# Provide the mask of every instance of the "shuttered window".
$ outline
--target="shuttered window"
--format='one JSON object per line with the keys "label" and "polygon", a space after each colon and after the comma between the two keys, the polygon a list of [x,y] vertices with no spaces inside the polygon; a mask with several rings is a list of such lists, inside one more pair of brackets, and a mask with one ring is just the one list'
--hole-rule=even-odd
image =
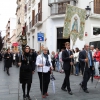
{"label": "shuttered window", "polygon": [[35,10],[32,10],[32,26],[34,26],[34,25],[35,21],[34,23],[35,19]]}
{"label": "shuttered window", "polygon": [[94,0],[94,13],[99,14],[100,14],[100,0]]}

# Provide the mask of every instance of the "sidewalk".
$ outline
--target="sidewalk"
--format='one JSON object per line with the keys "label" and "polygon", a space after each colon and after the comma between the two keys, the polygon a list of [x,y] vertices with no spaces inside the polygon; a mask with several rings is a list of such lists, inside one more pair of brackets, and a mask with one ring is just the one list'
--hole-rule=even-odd
{"label": "sidewalk", "polygon": [[[88,83],[88,89],[90,93],[88,94],[85,93],[81,90],[80,89],[79,83],[82,81],[82,76],[77,76],[71,75],[71,79],[70,77],[71,83],[71,87],[73,94],[74,95],[69,95],[68,93],[61,90],[61,86],[63,82],[64,76],[65,75],[57,72],[54,72],[54,74],[56,79],[55,84],[56,90],[56,94],[53,94],[52,85],[52,81],[49,86],[49,92],[48,90],[49,95],[46,99],[42,99],[45,100],[100,100],[100,81],[98,84],[96,89],[95,86],[96,82],[97,84],[97,80],[94,80],[94,81],[92,84],[90,80]],[[0,100],[18,100],[18,75],[19,69],[14,66],[11,68],[10,69],[10,76],[7,76],[6,72],[3,71],[3,62],[0,62]],[[39,87],[39,80],[38,75],[36,72],[33,76],[33,81],[30,95],[32,98],[32,100],[42,100],[41,96],[41,93]],[[23,100],[22,95],[23,97],[21,86],[20,84],[20,100]]]}

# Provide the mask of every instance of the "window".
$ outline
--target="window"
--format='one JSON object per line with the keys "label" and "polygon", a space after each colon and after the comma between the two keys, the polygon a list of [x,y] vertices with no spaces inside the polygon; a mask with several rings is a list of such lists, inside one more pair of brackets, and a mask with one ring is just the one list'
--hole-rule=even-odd
{"label": "window", "polygon": [[93,35],[99,35],[100,33],[100,28],[94,27],[93,30]]}
{"label": "window", "polygon": [[94,0],[94,13],[99,14],[100,14],[100,0]]}

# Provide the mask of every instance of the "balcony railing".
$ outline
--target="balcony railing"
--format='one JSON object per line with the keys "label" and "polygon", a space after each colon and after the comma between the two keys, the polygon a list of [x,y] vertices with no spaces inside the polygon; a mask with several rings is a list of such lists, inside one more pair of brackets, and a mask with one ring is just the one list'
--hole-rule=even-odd
{"label": "balcony railing", "polygon": [[57,8],[51,8],[51,15],[64,14],[65,14],[66,10],[66,7],[59,7]]}
{"label": "balcony railing", "polygon": [[72,1],[74,0],[48,0],[49,5],[52,4],[63,2],[67,2]]}
{"label": "balcony railing", "polygon": [[42,21],[42,11],[41,13],[37,13],[35,17],[34,24],[38,23],[36,22]]}

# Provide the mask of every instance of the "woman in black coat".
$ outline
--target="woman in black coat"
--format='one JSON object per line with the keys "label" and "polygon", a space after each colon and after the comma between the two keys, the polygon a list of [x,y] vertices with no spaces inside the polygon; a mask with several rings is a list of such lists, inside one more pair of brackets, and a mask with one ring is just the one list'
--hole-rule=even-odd
{"label": "woman in black coat", "polygon": [[[24,50],[23,54],[21,58],[21,63],[19,63],[19,66],[21,66],[20,69],[20,82],[22,85],[23,95],[23,99],[26,100],[26,97],[28,100],[32,100],[31,99],[29,95],[30,89],[31,89],[32,77],[32,73],[34,73],[32,65],[32,56],[30,54],[30,47],[28,46],[26,46]],[[25,89],[26,85],[27,83],[27,96],[25,93],[26,87]]]}
{"label": "woman in black coat", "polygon": [[12,55],[10,52],[10,49],[7,49],[7,51],[4,56],[5,61],[5,65],[7,72],[8,75],[10,75],[9,72],[9,68],[12,67],[13,56]]}

